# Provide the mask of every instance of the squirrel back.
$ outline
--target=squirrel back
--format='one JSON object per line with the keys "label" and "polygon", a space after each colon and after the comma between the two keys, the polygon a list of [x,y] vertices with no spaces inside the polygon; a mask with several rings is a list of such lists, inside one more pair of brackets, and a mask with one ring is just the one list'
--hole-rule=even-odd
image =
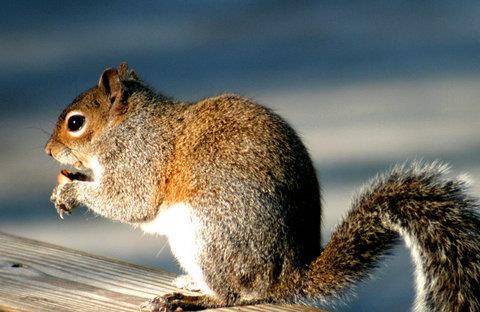
{"label": "squirrel back", "polygon": [[156,93],[141,81],[135,73],[124,64],[115,69],[108,69],[101,75],[99,84],[80,95],[62,112],[45,151],[61,162],[76,167],[80,173],[61,172],[51,198],[61,216],[82,204],[105,217],[142,227],[146,232],[167,235],[174,255],[203,295],[189,296],[177,293],[157,297],[143,306],[146,311],[173,311],[177,308],[194,309],[271,302],[307,302],[313,300],[327,301],[342,296],[374,268],[400,237],[410,246],[417,270],[417,308],[435,311],[475,311],[480,309],[480,302],[475,292],[479,288],[480,252],[480,221],[476,200],[467,195],[464,181],[447,177],[443,166],[436,164],[398,167],[371,182],[354,202],[353,207],[323,250],[320,246],[321,201],[319,184],[310,156],[294,130],[274,112],[244,97],[227,94],[192,103],[178,102]]}

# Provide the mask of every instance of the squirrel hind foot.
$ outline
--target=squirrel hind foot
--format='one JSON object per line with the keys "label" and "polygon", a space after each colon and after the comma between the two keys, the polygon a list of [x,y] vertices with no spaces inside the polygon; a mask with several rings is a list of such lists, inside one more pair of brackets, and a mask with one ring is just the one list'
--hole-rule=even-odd
{"label": "squirrel hind foot", "polygon": [[161,295],[147,301],[140,305],[140,311],[145,312],[171,312],[194,311],[202,310],[210,308],[214,308],[223,307],[227,305],[214,298],[209,296],[203,295],[195,296],[197,295],[185,295],[181,293],[168,293],[170,294]]}
{"label": "squirrel hind foot", "polygon": [[[158,296],[143,303],[139,307],[141,312],[166,312],[182,311],[184,310],[180,307],[176,308],[171,301],[175,300],[172,298],[169,301],[169,297],[174,297],[177,293],[172,293],[174,294],[169,294],[162,296]],[[180,294],[178,292],[178,295],[182,295]]]}

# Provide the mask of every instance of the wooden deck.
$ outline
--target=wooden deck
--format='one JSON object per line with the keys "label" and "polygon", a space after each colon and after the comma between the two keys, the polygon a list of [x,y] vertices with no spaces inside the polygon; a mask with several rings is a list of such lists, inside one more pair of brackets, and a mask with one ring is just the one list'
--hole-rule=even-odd
{"label": "wooden deck", "polygon": [[[175,275],[158,269],[151,269],[119,261],[96,256],[46,243],[0,233],[0,311],[73,311],[78,312],[95,311],[116,312],[139,311],[138,307],[140,303],[156,295],[180,290],[169,285]],[[311,307],[292,305],[258,305],[254,306],[217,309],[211,311],[298,311],[322,311]]]}

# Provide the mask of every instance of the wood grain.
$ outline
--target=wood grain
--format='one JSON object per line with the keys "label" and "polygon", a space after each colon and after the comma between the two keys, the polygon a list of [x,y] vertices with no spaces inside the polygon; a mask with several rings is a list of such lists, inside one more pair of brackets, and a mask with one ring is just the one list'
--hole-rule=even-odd
{"label": "wood grain", "polygon": [[[62,312],[113,311],[118,312],[139,311],[138,306],[144,301],[157,295],[180,290],[170,284],[175,275],[159,269],[152,269],[116,260],[100,257],[38,241],[22,238],[0,232],[0,311],[58,311]],[[295,305],[259,305],[255,306],[216,309],[211,311],[292,311],[322,311],[311,307]]]}

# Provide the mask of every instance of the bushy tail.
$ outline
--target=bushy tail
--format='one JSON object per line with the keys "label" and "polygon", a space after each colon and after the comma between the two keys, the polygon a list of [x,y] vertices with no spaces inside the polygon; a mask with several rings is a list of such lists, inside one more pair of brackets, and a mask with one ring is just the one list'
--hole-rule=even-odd
{"label": "bushy tail", "polygon": [[436,163],[429,165],[421,165],[416,163],[408,167],[404,166],[397,167],[387,174],[376,178],[366,186],[353,204],[353,208],[334,232],[329,242],[322,253],[310,266],[301,295],[312,298],[325,298],[342,295],[352,284],[364,278],[379,261],[388,252],[399,237],[403,238],[410,250],[415,263],[417,295],[414,309],[420,311],[480,311],[480,219],[477,201],[466,194],[466,182],[461,179],[449,179],[446,175],[447,167]]}

